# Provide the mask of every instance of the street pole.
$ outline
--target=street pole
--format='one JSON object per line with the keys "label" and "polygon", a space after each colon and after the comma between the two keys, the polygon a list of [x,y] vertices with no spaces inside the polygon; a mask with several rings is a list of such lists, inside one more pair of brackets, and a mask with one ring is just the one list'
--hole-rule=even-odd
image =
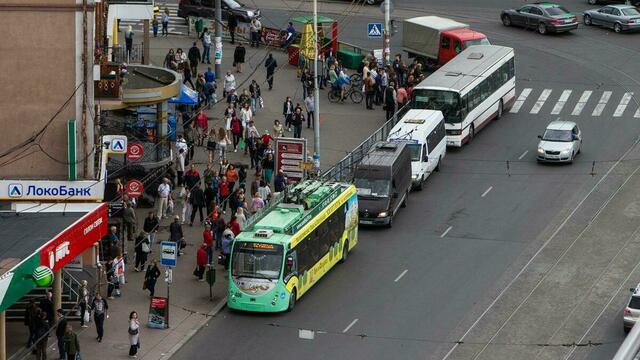
{"label": "street pole", "polygon": [[390,16],[391,0],[384,0],[384,18],[383,43],[383,56],[384,62],[383,60],[385,66],[389,64],[390,60]]}
{"label": "street pole", "polygon": [[319,117],[320,109],[318,85],[318,58],[320,49],[318,45],[318,26],[317,21],[318,17],[317,8],[317,0],[313,0],[313,17],[314,39],[314,45],[315,49],[313,53],[314,55],[314,85],[313,89],[314,93],[314,117],[313,121],[314,127],[314,161],[315,166],[316,164],[318,172],[320,167],[320,134]]}
{"label": "street pole", "polygon": [[165,324],[166,328],[169,328],[169,318],[170,298],[170,288],[172,281],[172,269],[171,267],[167,267],[166,272],[167,292],[167,296],[165,316]]}
{"label": "street pole", "polygon": [[62,269],[60,269],[54,273],[53,294],[53,305],[55,313],[54,314],[54,319],[51,320],[56,323],[59,319],[59,316],[57,310],[62,308],[62,302],[61,304],[62,294]]}
{"label": "street pole", "polygon": [[215,46],[214,50],[215,64],[215,73],[217,81],[220,82],[222,75],[221,65],[222,53],[222,15],[221,13],[222,9],[221,0],[215,0],[215,21],[216,25],[215,30]]}
{"label": "street pole", "polygon": [[7,358],[6,347],[6,329],[5,312],[3,311],[1,312],[0,313],[0,360],[6,360]]}
{"label": "street pole", "polygon": [[144,25],[143,40],[143,47],[142,64],[145,65],[149,65],[150,63],[150,36],[149,31],[150,23],[149,19],[144,19],[143,21]]}

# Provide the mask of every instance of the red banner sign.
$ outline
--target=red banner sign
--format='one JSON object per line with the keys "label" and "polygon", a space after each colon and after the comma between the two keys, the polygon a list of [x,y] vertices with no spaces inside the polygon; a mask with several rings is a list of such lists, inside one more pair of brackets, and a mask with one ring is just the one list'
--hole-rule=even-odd
{"label": "red banner sign", "polygon": [[144,187],[143,183],[138,180],[134,179],[127,181],[125,185],[125,193],[131,198],[138,198],[142,195],[144,188]]}
{"label": "red banner sign", "polygon": [[135,161],[138,160],[143,157],[144,153],[144,147],[140,144],[134,143],[130,143],[128,144],[127,153],[127,159],[131,161]]}
{"label": "red banner sign", "polygon": [[62,268],[66,264],[89,248],[107,234],[108,230],[107,221],[107,204],[103,203],[96,209],[88,213],[51,240],[41,249],[40,256],[40,264],[48,267],[55,272]]}
{"label": "red banner sign", "polygon": [[300,163],[305,161],[306,153],[306,139],[286,138],[279,137],[275,139],[276,144],[275,148],[276,156],[276,174],[281,169],[290,181],[298,182],[304,178],[304,170],[300,167]]}

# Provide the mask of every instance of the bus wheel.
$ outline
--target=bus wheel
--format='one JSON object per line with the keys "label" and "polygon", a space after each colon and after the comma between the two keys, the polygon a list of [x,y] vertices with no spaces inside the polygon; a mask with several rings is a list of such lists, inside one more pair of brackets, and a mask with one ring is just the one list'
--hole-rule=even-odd
{"label": "bus wheel", "polygon": [[347,239],[344,244],[342,253],[342,257],[340,261],[342,263],[346,262],[346,261],[348,257],[349,247],[349,243]]}
{"label": "bus wheel", "polygon": [[297,293],[296,289],[294,288],[291,293],[289,301],[289,306],[288,304],[287,312],[289,312],[293,310],[295,306],[296,301],[296,297]]}
{"label": "bus wheel", "polygon": [[500,119],[502,117],[503,113],[503,103],[502,99],[499,101],[499,105],[497,113],[496,119]]}

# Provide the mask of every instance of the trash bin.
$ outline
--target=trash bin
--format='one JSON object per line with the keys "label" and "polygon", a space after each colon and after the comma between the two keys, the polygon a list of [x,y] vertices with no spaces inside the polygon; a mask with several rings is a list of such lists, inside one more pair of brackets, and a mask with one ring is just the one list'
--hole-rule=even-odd
{"label": "trash bin", "polygon": [[340,49],[337,53],[337,58],[340,63],[345,67],[349,69],[357,70],[364,57],[362,54],[349,50],[344,49]]}

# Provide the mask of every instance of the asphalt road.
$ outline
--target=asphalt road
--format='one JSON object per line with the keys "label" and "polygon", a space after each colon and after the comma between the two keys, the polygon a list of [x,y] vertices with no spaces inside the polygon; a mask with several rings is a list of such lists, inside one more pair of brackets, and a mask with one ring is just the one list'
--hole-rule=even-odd
{"label": "asphalt road", "polygon": [[[610,359],[623,337],[621,311],[630,287],[640,279],[637,224],[640,213],[640,200],[634,191],[640,183],[636,172],[640,155],[635,146],[640,130],[636,96],[620,111],[625,92],[640,94],[639,34],[616,34],[604,29],[580,27],[575,33],[543,37],[527,30],[502,27],[498,18],[500,9],[522,1],[430,0],[423,13],[448,14],[486,33],[493,43],[516,48],[517,93],[530,92],[517,112],[509,113],[480,132],[470,145],[449,152],[439,173],[430,178],[423,192],[412,192],[408,207],[400,212],[392,229],[361,229],[359,244],[346,264],[338,266],[298,303],[293,313],[270,315],[237,313],[225,310],[181,349],[174,359],[189,359],[207,352],[220,359],[272,359],[297,357],[315,359]],[[535,163],[536,137],[549,121],[559,118],[576,121],[584,131],[584,149],[571,166],[543,166]],[[382,16],[377,8],[365,8],[341,22],[343,40],[356,43],[363,38],[365,24]],[[282,9],[283,1],[257,1],[268,19],[285,22],[291,12]],[[396,1],[396,16],[416,16],[424,6],[420,0]],[[581,1],[573,0],[564,4],[578,13],[589,7]],[[322,3],[325,12],[339,14],[343,4]],[[314,340],[299,339],[299,329],[315,330]],[[530,112],[543,93],[550,94],[537,113]],[[559,95],[570,92],[566,104],[557,112]],[[580,348],[560,345],[589,342],[604,344]],[[587,93],[591,95],[577,115],[578,101]]]}

